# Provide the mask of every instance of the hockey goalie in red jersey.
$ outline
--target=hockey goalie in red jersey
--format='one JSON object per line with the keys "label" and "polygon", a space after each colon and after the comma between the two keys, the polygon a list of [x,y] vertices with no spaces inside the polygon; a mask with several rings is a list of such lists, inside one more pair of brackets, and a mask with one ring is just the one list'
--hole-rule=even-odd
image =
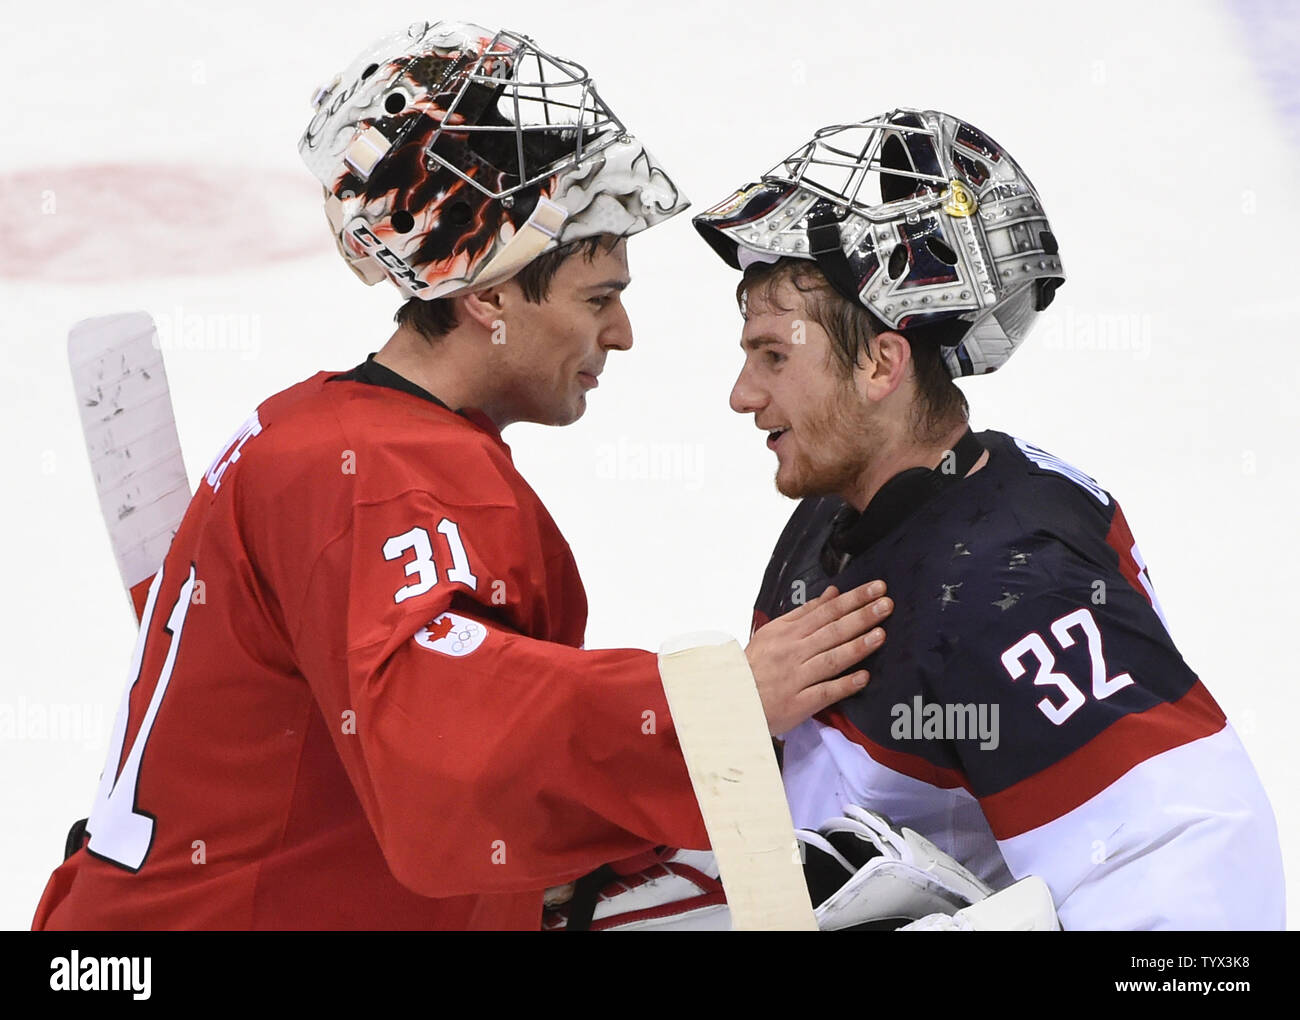
{"label": "hockey goalie in red jersey", "polygon": [[[381,41],[320,90],[300,151],[324,188],[327,215],[340,252],[367,284],[391,279],[408,299],[384,348],[349,372],[322,372],[264,401],[207,469],[153,585],[91,817],[71,834],[68,859],[53,873],[35,915],[34,928],[539,928],[545,889],[658,845],[708,846],[653,654],[639,649],[583,650],[586,598],[571,552],[542,503],[515,469],[499,430],[518,420],[563,426],[581,417],[608,355],[633,343],[620,294],[629,281],[625,238],[680,212],[686,204],[667,174],[601,100],[584,71],[515,34],[444,23],[417,25]],[[860,688],[865,672],[846,670],[884,640],[877,625],[889,606],[865,586],[809,605],[784,629],[751,640],[747,654],[770,725],[783,729]]]}

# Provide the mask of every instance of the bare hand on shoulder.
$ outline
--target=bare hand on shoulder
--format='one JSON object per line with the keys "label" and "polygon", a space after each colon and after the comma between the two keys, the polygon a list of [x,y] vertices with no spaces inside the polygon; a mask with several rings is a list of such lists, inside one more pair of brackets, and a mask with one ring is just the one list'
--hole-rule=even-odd
{"label": "bare hand on shoulder", "polygon": [[745,650],[772,735],[783,733],[825,708],[861,690],[869,678],[868,670],[862,669],[844,676],[839,675],[881,647],[886,636],[879,625],[892,610],[894,602],[885,595],[884,581],[874,581],[841,594],[832,585],[816,599],[768,623],[755,633]]}

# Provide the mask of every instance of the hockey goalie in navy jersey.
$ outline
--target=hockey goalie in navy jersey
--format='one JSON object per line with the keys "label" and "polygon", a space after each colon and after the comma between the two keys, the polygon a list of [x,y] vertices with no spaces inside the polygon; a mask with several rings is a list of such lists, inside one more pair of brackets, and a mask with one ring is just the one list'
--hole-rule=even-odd
{"label": "hockey goalie in navy jersey", "polygon": [[[777,167],[693,221],[704,238],[743,278],[738,288],[745,362],[730,396],[733,410],[752,415],[777,457],[776,487],[800,502],[774,549],[755,608],[755,629],[834,587],[883,578],[896,606],[884,646],[868,658],[869,686],[782,735],[784,782],[803,845],[821,847],[806,870],[822,927],[894,927],[860,894],[858,916],[827,923],[835,882],[819,892],[815,870],[832,857],[851,873],[851,847],[869,844],[868,866],[897,863],[907,829],[933,843],[923,854],[971,873],[932,893],[978,901],[978,882],[998,891],[1037,876],[1049,887],[1062,927],[1069,929],[1268,929],[1284,925],[1284,889],[1278,837],[1270,805],[1237,734],[1170,636],[1136,542],[1114,497],[1082,472],[1032,444],[995,431],[971,432],[965,398],[952,379],[990,372],[1004,364],[1065,278],[1058,247],[1034,187],[1010,156],[981,131],[945,113],[900,109],[857,124],[825,128]],[[597,921],[615,927],[644,883],[597,906]],[[707,913],[708,881],[697,879],[686,912]]]}
{"label": "hockey goalie in navy jersey", "polygon": [[834,585],[843,589],[862,579],[883,578],[897,607],[887,642],[871,657],[868,687],[784,735],[783,771],[796,825],[813,826],[857,803],[921,833],[996,889],[1033,873],[1048,882],[1064,928],[1282,928],[1284,897],[1280,850],[1271,807],[1238,736],[1170,636],[1136,542],[1115,498],[1082,472],[1022,439],[968,429],[966,401],[951,378],[986,373],[1004,364],[1065,278],[1057,243],[1032,183],[1004,150],[974,126],[935,111],[896,110],[864,123],[823,130],[770,173],[694,220],[701,234],[730,265],[746,272],[740,287],[745,363],[730,397],[734,411],[752,415],[778,456],[777,488],[802,500],[775,547],[756,606],[756,627]]}

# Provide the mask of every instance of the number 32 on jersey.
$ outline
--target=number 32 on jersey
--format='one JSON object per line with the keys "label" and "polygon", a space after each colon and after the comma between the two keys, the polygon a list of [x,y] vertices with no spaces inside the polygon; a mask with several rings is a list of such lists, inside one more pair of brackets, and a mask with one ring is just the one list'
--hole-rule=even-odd
{"label": "number 32 on jersey", "polygon": [[[1037,669],[1033,680],[1034,686],[1054,686],[1065,698],[1059,705],[1045,697],[1038,702],[1038,707],[1050,721],[1059,726],[1085,704],[1087,698],[1070,677],[1055,670],[1055,654],[1044,638],[1036,631],[1027,635],[1003,652],[1000,660],[1013,681],[1020,679],[1027,671],[1024,660],[1030,654],[1037,660]],[[1085,636],[1091,661],[1091,692],[1094,700],[1102,700],[1135,682],[1127,672],[1108,678],[1100,631],[1090,609],[1082,608],[1053,621],[1048,630],[1063,651],[1072,647],[1077,643],[1073,631],[1079,631]]]}

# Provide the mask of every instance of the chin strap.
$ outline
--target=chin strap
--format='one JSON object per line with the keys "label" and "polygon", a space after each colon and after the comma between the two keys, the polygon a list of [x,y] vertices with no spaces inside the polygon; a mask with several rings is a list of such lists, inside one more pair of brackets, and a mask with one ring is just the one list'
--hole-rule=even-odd
{"label": "chin strap", "polygon": [[518,229],[511,239],[478,274],[474,281],[474,287],[484,287],[508,278],[543,252],[550,243],[557,238],[568,216],[567,208],[544,197],[539,197],[536,206],[526,222]]}
{"label": "chin strap", "polygon": [[969,427],[951,450],[946,451],[939,466],[935,468],[911,468],[898,473],[883,485],[861,514],[846,505],[837,513],[832,523],[831,533],[822,549],[821,564],[824,571],[832,577],[841,571],[852,557],[868,548],[939,493],[964,478],[986,449]]}
{"label": "chin strap", "polygon": [[809,251],[817,265],[833,288],[843,297],[854,305],[864,306],[859,291],[861,284],[842,248],[840,225],[825,202],[818,202],[809,215],[807,231]]}

